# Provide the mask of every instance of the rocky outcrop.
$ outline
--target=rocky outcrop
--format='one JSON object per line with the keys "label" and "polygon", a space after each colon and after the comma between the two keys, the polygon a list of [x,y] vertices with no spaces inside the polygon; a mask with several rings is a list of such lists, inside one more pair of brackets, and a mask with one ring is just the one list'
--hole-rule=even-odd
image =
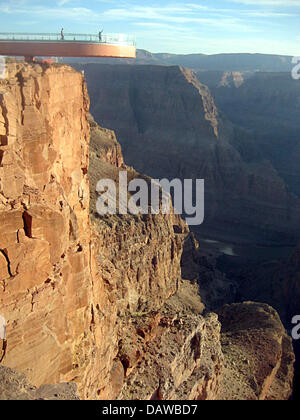
{"label": "rocky outcrop", "polygon": [[236,301],[237,289],[236,282],[226,277],[226,275],[217,269],[217,257],[201,247],[195,238],[194,234],[190,233],[186,237],[184,242],[183,251],[181,262],[182,274],[183,279],[189,280],[193,283],[198,285],[199,289],[199,294],[204,305],[207,310],[214,311],[224,305]]}
{"label": "rocky outcrop", "polygon": [[[124,376],[124,368],[117,356],[119,351],[118,337],[120,333],[122,316],[131,316],[159,309],[177,290],[180,278],[180,261],[182,250],[182,235],[186,228],[178,216],[122,217],[94,218],[97,229],[91,228],[89,217],[88,149],[90,128],[87,120],[88,100],[82,75],[67,67],[20,64],[9,68],[9,78],[1,84],[1,150],[3,155],[1,171],[1,312],[7,320],[9,341],[5,365],[25,373],[29,381],[36,386],[64,381],[74,381],[78,383],[80,395],[85,398],[114,398],[121,390],[112,378]],[[90,173],[93,192],[95,190],[93,182],[108,174],[111,178],[123,165],[119,147],[112,133],[94,126],[92,130],[95,149],[90,148],[94,158]],[[136,172],[129,168],[130,176],[137,176]],[[96,166],[97,160],[103,162],[103,166]]]}
{"label": "rocky outcrop", "polygon": [[[45,384],[76,383],[81,399],[122,399],[126,398],[151,399],[214,399],[223,391],[224,361],[220,337],[220,324],[215,314],[206,314],[196,285],[182,279],[180,266],[184,244],[191,233],[178,215],[117,215],[99,216],[95,209],[96,196],[95,185],[100,178],[117,179],[120,170],[127,170],[129,180],[138,176],[138,172],[124,164],[120,148],[112,132],[98,127],[88,115],[89,101],[83,76],[68,67],[33,64],[19,64],[9,66],[9,77],[0,84],[0,118],[2,165],[0,169],[0,216],[1,220],[0,247],[0,311],[7,321],[8,345],[4,365],[25,374],[27,378],[9,370],[1,370],[2,382],[11,384],[3,392],[4,398],[45,399],[73,397],[74,386],[40,387]],[[290,364],[285,384],[279,386],[278,394],[287,397],[291,372]],[[214,135],[213,119],[204,117],[209,135]],[[214,108],[207,109],[207,114],[214,115]],[[263,325],[259,334],[266,334]],[[31,389],[27,382],[40,389]],[[90,131],[92,135],[89,152]]]}
{"label": "rocky outcrop", "polygon": [[218,395],[218,399],[229,400],[285,400],[291,396],[293,373],[293,364],[295,360],[291,339],[287,334],[276,311],[268,305],[250,302],[246,302],[239,304],[226,305],[218,311],[219,318],[222,325],[221,338],[225,362],[224,379],[223,385]]}
{"label": "rocky outcrop", "polygon": [[[205,179],[205,219],[203,225],[192,229],[200,237],[205,235],[227,241],[255,243],[260,244],[281,243],[294,245],[300,234],[300,200],[290,192],[287,184],[277,171],[269,157],[257,149],[255,137],[252,132],[232,124],[224,114],[226,109],[219,107],[219,101],[215,102],[208,88],[200,82],[192,71],[177,67],[109,65],[83,65],[91,99],[91,108],[94,118],[105,126],[115,130],[123,149],[125,161],[141,173],[145,173],[155,178]],[[230,95],[231,89],[223,86],[233,85],[235,90],[242,92],[247,82],[237,72],[220,78],[221,90],[227,89]],[[244,119],[248,119],[248,114],[245,110]],[[297,165],[298,159],[293,162]]]}
{"label": "rocky outcrop", "polygon": [[88,115],[92,141],[90,145],[90,159],[92,163],[97,162],[99,163],[103,161],[116,167],[119,168],[125,167],[121,147],[116,138],[114,131],[103,128],[98,125],[94,120],[91,114]]}

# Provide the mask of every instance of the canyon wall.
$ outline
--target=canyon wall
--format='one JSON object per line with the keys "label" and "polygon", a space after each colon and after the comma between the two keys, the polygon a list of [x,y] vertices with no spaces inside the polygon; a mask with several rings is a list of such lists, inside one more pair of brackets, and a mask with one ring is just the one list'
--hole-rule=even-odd
{"label": "canyon wall", "polygon": [[[239,307],[224,309],[222,326],[214,313],[205,314],[197,285],[182,279],[181,266],[183,251],[191,237],[188,228],[178,215],[115,215],[99,216],[95,209],[97,181],[102,178],[117,179],[120,171],[126,171],[130,180],[140,175],[134,169],[125,165],[120,147],[113,132],[98,126],[88,114],[89,100],[83,75],[68,67],[44,64],[10,64],[8,78],[0,82],[0,222],[0,312],[7,320],[8,349],[3,365],[25,374],[29,383],[36,387],[64,382],[76,383],[81,399],[92,399],[238,399],[288,398],[290,394],[294,360],[290,342],[278,317],[268,308],[251,304],[241,309],[241,322],[233,327],[228,312],[239,312]],[[239,368],[234,361],[238,353],[225,354],[222,336],[237,328],[245,338],[238,350],[247,354],[252,342],[257,344],[257,351],[248,358],[253,367],[261,358],[260,348],[268,349],[272,363],[261,361],[259,373],[253,372],[258,385],[254,393],[241,394],[236,386],[233,396],[225,392],[228,362],[233,380]],[[203,106],[209,119],[205,133],[208,138],[216,136],[215,108],[204,101]],[[248,337],[247,319],[262,312],[266,314],[258,332]],[[2,379],[14,382],[15,374],[24,385],[25,378],[9,370],[0,370]],[[241,373],[239,380],[246,386],[253,383],[252,370]],[[34,399],[37,393],[28,394],[25,384],[25,398]],[[50,399],[53,388],[43,388]],[[264,340],[274,333],[277,339]],[[281,371],[289,372],[282,380]],[[276,393],[271,390],[276,382]]]}
{"label": "canyon wall", "polygon": [[[112,65],[89,64],[79,67],[84,68],[91,100],[91,111],[95,119],[106,127],[114,129],[122,146],[126,162],[141,173],[145,173],[155,178],[196,178],[205,179],[205,222],[194,230],[197,234],[231,241],[267,244],[271,242],[291,244],[295,244],[300,235],[300,200],[290,192],[287,185],[270,160],[262,154],[257,154],[256,140],[249,132],[231,123],[216,105],[207,86],[200,82],[192,71],[178,67]],[[236,84],[242,83],[241,79],[236,75]]]}

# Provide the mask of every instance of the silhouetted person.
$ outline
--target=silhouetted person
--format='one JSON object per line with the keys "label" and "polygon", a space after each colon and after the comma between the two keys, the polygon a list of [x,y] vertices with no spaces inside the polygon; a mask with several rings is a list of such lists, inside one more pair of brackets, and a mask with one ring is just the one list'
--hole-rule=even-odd
{"label": "silhouetted person", "polygon": [[5,356],[7,347],[6,332],[6,321],[4,317],[0,315],[0,343],[2,340],[2,347],[0,351],[0,363],[1,363]]}
{"label": "silhouetted person", "polygon": [[62,28],[61,31],[61,40],[64,40],[64,28]]}
{"label": "silhouetted person", "polygon": [[102,36],[103,30],[99,31],[99,41],[102,42]]}

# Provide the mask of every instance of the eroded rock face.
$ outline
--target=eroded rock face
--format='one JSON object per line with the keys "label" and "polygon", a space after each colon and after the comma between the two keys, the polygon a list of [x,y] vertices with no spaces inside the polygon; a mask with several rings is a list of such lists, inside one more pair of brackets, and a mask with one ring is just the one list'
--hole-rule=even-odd
{"label": "eroded rock face", "polygon": [[9,77],[0,83],[0,125],[2,162],[0,170],[1,266],[1,285],[0,300],[1,312],[8,321],[8,349],[5,364],[26,374],[29,381],[37,386],[46,383],[55,383],[74,378],[74,361],[76,344],[81,341],[90,324],[91,274],[89,215],[89,184],[87,175],[88,159],[89,128],[86,116],[90,104],[82,75],[65,66],[57,67],[19,64],[9,66]]}
{"label": "eroded rock face", "polygon": [[[225,333],[220,336],[220,325],[215,315],[203,316],[204,305],[199,295],[199,291],[208,307],[215,308],[223,302],[233,300],[232,284],[219,273],[201,253],[193,236],[178,218],[168,236],[167,230],[163,233],[164,238],[170,240],[174,232],[183,249],[181,262],[183,270],[181,275],[194,282],[178,280],[176,291],[163,305],[161,300],[156,308],[153,301],[140,300],[141,306],[130,306],[122,311],[124,299],[124,295],[118,295],[120,319],[118,330],[118,351],[111,374],[110,386],[100,391],[99,397],[104,399],[113,394],[119,399],[274,399],[288,399],[292,391],[293,369],[294,357],[290,340],[286,334],[276,311],[266,305],[250,303],[225,307],[219,314],[225,332],[234,324],[240,335],[232,345],[233,350],[228,359],[227,350],[231,351],[231,346],[224,345]],[[104,274],[113,291],[112,274],[118,272],[112,267],[117,267],[122,275],[118,283],[122,285],[122,289],[129,290],[124,280],[138,263],[134,263],[124,270],[125,262],[118,264],[120,253],[115,257],[114,246],[123,242],[122,236],[115,238],[113,226],[129,226],[130,216],[125,217],[95,218],[94,197],[91,201],[91,210],[96,229],[102,235],[110,227],[110,241],[99,249],[100,256],[106,253]],[[91,182],[102,174],[116,180],[120,168],[114,168],[92,157],[90,171]],[[143,237],[138,227],[146,222],[142,219],[135,220],[135,230],[126,229],[132,233],[125,236],[127,246],[132,251],[134,242],[139,243],[136,236]],[[138,249],[144,260],[143,267],[149,267],[149,261],[144,259],[149,251],[152,256],[151,242],[157,243],[157,220],[151,227],[152,240],[148,241],[147,251],[142,247]],[[101,155],[102,144],[97,135],[94,139],[92,133],[92,148],[99,149],[97,155]],[[127,169],[130,178],[136,177],[137,173],[123,164],[122,169]],[[136,284],[135,288],[142,299],[144,291]],[[156,292],[166,294],[168,290],[165,285]],[[240,364],[248,368],[240,375]],[[254,379],[261,384],[254,391]],[[167,254],[162,259],[166,263],[169,258]],[[261,355],[265,353],[269,355],[269,360]],[[130,260],[134,261],[135,255],[131,253]],[[150,276],[154,278],[150,263]],[[227,320],[233,318],[231,326]],[[110,146],[115,149],[114,140]],[[160,228],[164,225],[160,219]],[[163,243],[158,248],[163,249]],[[102,263],[99,269],[103,269]]]}
{"label": "eroded rock face", "polygon": [[[99,216],[95,210],[97,181],[102,178],[117,179],[120,170],[126,170],[130,179],[139,176],[137,172],[124,164],[120,148],[112,132],[98,127],[88,116],[89,101],[82,75],[65,66],[18,65],[9,67],[9,78],[0,83],[1,166],[0,171],[0,285],[0,311],[7,321],[8,348],[4,363],[5,367],[16,369],[27,377],[18,376],[20,385],[11,391],[12,398],[50,398],[64,394],[60,388],[27,389],[27,379],[35,388],[48,383],[75,382],[82,399],[144,398],[149,399],[215,399],[222,392],[224,371],[220,337],[220,324],[215,314],[203,315],[204,306],[198,294],[198,286],[182,280],[180,264],[184,243],[189,235],[188,227],[177,215],[135,216]],[[287,397],[291,372],[289,367],[287,382],[277,382],[277,395]],[[89,166],[89,150],[90,128],[92,133],[91,162]],[[16,375],[12,371],[2,370],[3,375]],[[264,325],[259,334],[265,334]],[[279,358],[276,346],[275,360]]]}

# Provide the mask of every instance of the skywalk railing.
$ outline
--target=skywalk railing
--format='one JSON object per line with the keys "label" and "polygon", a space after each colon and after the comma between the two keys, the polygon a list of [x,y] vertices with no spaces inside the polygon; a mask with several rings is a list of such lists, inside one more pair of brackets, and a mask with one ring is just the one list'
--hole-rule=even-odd
{"label": "skywalk railing", "polygon": [[65,42],[67,43],[72,42],[87,43],[104,44],[126,46],[135,46],[136,44],[135,37],[125,34],[91,34],[85,34],[63,33],[65,34],[58,33],[0,33],[0,41],[23,42]]}

